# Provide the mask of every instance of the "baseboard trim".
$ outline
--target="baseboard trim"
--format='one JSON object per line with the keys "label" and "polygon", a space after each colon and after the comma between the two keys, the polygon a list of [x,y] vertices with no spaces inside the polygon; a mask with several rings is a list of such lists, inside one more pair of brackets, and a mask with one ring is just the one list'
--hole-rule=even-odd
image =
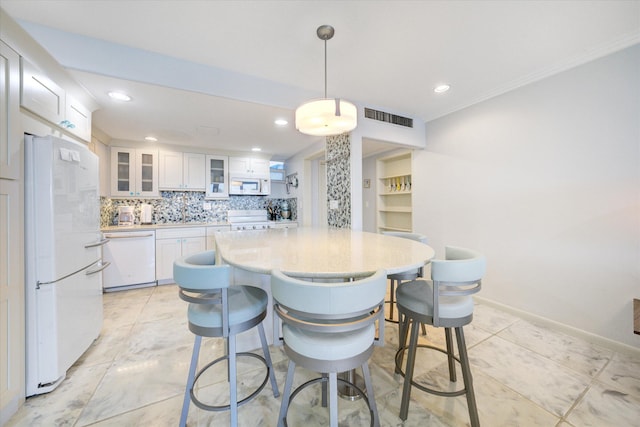
{"label": "baseboard trim", "polygon": [[544,324],[569,335],[576,336],[592,343],[612,350],[621,353],[636,357],[640,356],[640,349],[632,346],[597,335],[562,323],[522,310],[491,300],[478,296],[473,297],[480,303],[497,308],[515,315],[522,318]]}

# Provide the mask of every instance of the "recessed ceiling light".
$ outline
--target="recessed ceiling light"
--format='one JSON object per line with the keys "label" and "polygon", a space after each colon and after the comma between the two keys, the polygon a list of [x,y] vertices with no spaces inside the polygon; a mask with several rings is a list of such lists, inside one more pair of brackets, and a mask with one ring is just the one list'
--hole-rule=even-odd
{"label": "recessed ceiling light", "polygon": [[450,89],[450,85],[446,84],[442,84],[435,87],[434,90],[435,93],[442,93],[446,92]]}
{"label": "recessed ceiling light", "polygon": [[280,126],[284,126],[288,124],[288,121],[284,119],[277,119],[273,122],[277,125]]}
{"label": "recessed ceiling light", "polygon": [[107,94],[113,99],[120,101],[130,101],[131,99],[131,97],[125,93],[112,91]]}
{"label": "recessed ceiling light", "polygon": [[261,151],[261,148],[257,147],[253,147],[251,150],[255,152],[257,152]]}
{"label": "recessed ceiling light", "polygon": [[151,136],[146,136],[144,139],[147,141],[153,142],[157,142],[159,140],[155,137]]}

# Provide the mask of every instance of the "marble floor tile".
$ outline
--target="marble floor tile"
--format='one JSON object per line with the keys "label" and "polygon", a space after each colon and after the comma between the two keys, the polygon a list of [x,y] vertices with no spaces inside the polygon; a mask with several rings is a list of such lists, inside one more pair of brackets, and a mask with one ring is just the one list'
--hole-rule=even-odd
{"label": "marble floor tile", "polygon": [[599,373],[611,358],[613,354],[612,350],[603,348],[588,342],[583,339],[571,336],[542,325],[523,320],[498,333],[498,336],[528,349],[577,371],[592,377]]}
{"label": "marble floor tile", "polygon": [[591,381],[588,376],[568,368],[529,350],[495,336],[468,350],[472,368],[487,374],[556,415],[561,416],[565,415],[574,403],[587,389]]}
{"label": "marble floor tile", "polygon": [[68,371],[65,380],[52,392],[28,398],[25,403],[9,421],[6,427],[25,426],[74,426],[83,410],[91,399],[94,391],[110,367],[109,363],[84,367],[73,367]]}
{"label": "marble floor tile", "polygon": [[600,381],[614,389],[624,393],[628,393],[640,399],[640,358],[631,356],[626,354],[615,353],[609,363],[598,377]]}
{"label": "marble floor tile", "polygon": [[[640,354],[623,354],[595,346],[583,340],[525,320],[480,301],[476,303],[473,322],[465,328],[480,419],[483,426],[528,426],[569,427],[596,426],[634,426],[640,418]],[[185,301],[180,301],[175,284],[104,294],[105,318],[101,335],[67,374],[65,381],[51,393],[29,398],[6,426],[145,426],[172,427],[178,425],[194,337],[187,327]],[[403,377],[395,372],[394,358],[398,347],[397,323],[384,322],[385,346],[375,347],[369,363],[382,427],[454,427],[470,425],[465,396],[446,398],[416,390],[412,391],[408,420],[399,419]],[[274,396],[268,383],[256,398],[238,409],[240,427],[275,426],[282,398]],[[328,411],[319,404],[318,386],[313,386],[296,397],[289,414],[289,426],[315,427],[328,425]],[[416,364],[416,380],[450,387],[444,355],[421,348]],[[228,392],[224,364],[222,368],[204,375],[197,387],[198,393],[223,401]],[[341,426],[369,426],[368,413],[362,401],[351,402],[340,399]],[[211,412],[200,409],[190,403],[188,426],[226,426],[230,420],[228,412]],[[263,381],[265,370],[260,363],[239,361],[240,391],[248,390]],[[283,391],[288,361],[282,346],[270,346],[278,388]],[[199,367],[224,354],[224,341],[220,339],[203,339]],[[444,329],[428,327],[426,336],[419,337],[421,343],[444,347]],[[296,368],[296,385],[318,375],[312,372]]]}
{"label": "marble floor tile", "polygon": [[614,426],[636,426],[640,424],[640,398],[636,396],[610,388],[609,386],[596,381],[574,409],[570,413],[567,418],[568,422],[576,426],[587,427]]}

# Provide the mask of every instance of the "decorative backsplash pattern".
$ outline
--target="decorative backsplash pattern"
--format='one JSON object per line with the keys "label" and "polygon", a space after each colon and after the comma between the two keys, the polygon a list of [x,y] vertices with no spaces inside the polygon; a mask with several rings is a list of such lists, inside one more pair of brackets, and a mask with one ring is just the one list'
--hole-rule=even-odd
{"label": "decorative backsplash pattern", "polygon": [[[347,133],[335,136],[326,137],[327,186],[328,207],[327,218],[328,225],[332,227],[345,228],[351,228],[351,189],[350,182],[351,178],[350,167],[350,135]],[[331,201],[338,201],[338,209],[331,209],[330,206]]]}
{"label": "decorative backsplash pattern", "polygon": [[[280,206],[285,199],[289,204],[291,211],[291,220],[297,220],[297,198],[284,199],[270,198],[266,196],[231,196],[227,199],[221,200],[204,200],[205,192],[178,192],[166,191],[161,193],[161,199],[119,199],[101,198],[101,227],[118,224],[118,206],[134,206],[135,212],[135,223],[139,225],[141,205],[146,203],[153,206],[152,222],[157,224],[166,223],[220,222],[227,221],[227,211],[241,209],[267,209],[271,207],[276,219],[280,219]],[[204,210],[204,202],[211,204],[211,210]]]}

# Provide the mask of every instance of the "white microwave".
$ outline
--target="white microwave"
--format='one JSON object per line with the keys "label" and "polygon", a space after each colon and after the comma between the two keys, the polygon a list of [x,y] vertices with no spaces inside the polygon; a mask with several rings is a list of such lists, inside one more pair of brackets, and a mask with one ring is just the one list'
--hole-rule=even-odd
{"label": "white microwave", "polygon": [[270,195],[270,190],[269,179],[247,178],[230,178],[230,189],[229,194],[234,195]]}

